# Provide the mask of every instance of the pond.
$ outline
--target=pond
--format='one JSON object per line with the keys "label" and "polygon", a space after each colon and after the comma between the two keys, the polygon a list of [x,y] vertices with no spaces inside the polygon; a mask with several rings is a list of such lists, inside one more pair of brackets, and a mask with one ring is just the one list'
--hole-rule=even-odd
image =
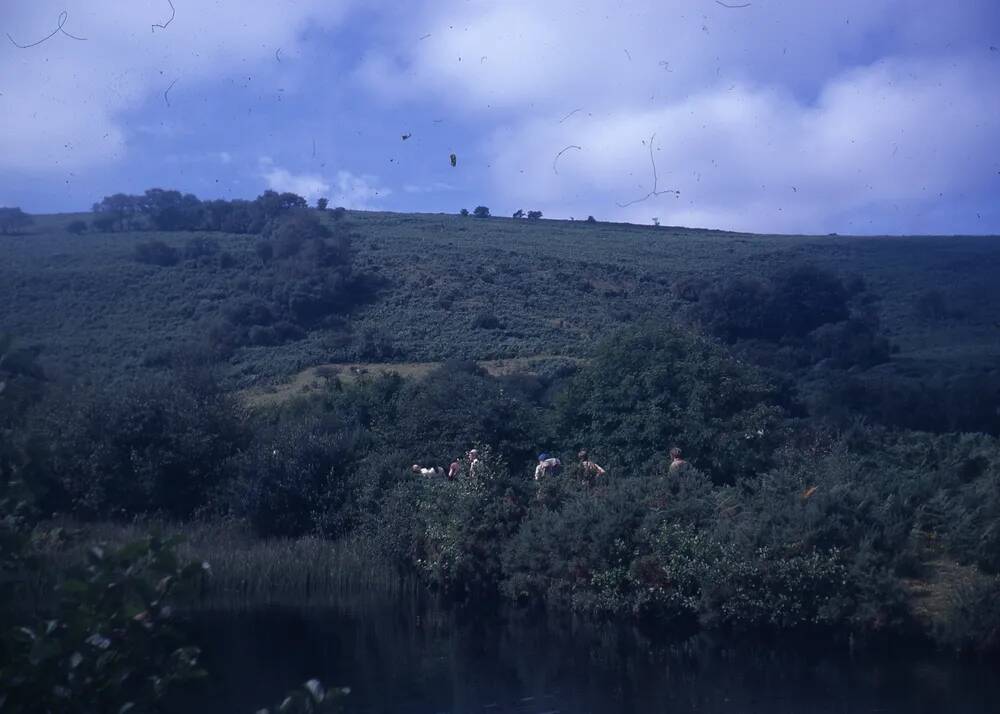
{"label": "pond", "polygon": [[324,609],[266,609],[199,616],[195,624],[212,679],[201,686],[198,695],[176,707],[183,712],[250,712],[277,702],[288,690],[315,676],[328,685],[350,686],[347,712],[419,714],[455,713],[518,714],[609,712],[693,712],[711,714],[816,712],[982,713],[999,711],[1000,669],[996,662],[978,662],[902,648],[852,654],[846,648],[733,645],[702,636],[676,644],[656,644],[628,626],[548,620],[516,613],[477,615],[423,605],[406,598],[392,603]]}

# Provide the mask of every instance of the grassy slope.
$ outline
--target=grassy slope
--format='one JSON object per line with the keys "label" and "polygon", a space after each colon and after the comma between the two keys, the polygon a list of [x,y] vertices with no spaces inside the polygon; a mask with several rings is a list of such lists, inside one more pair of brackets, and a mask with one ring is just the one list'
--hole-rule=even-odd
{"label": "grassy slope", "polygon": [[[670,287],[678,281],[696,277],[710,282],[727,276],[763,274],[788,263],[807,260],[843,274],[860,274],[882,301],[883,322],[901,351],[896,364],[927,370],[940,360],[989,361],[1000,354],[1000,240],[988,237],[909,237],[875,238],[774,236],[580,222],[483,219],[445,215],[350,212],[346,223],[356,236],[357,264],[362,270],[377,270],[388,282],[379,300],[355,312],[351,342],[321,330],[292,345],[241,350],[230,363],[234,387],[282,378],[316,364],[369,360],[357,347],[365,331],[377,330],[395,347],[395,362],[430,362],[449,358],[486,359],[585,354],[590,341],[633,317],[670,314],[684,307]],[[56,375],[103,378],[142,366],[145,357],[199,332],[241,293],[241,278],[256,268],[255,237],[209,234],[238,259],[235,269],[189,263],[167,268],[142,265],[131,259],[135,242],[156,239],[181,247],[191,233],[125,233],[72,236],[63,230],[74,215],[38,216],[30,234],[0,238],[0,327],[45,347],[46,366]],[[940,289],[960,317],[930,324],[915,317],[913,299],[928,288]],[[497,330],[473,329],[472,320],[479,312],[494,312],[503,326]]]}

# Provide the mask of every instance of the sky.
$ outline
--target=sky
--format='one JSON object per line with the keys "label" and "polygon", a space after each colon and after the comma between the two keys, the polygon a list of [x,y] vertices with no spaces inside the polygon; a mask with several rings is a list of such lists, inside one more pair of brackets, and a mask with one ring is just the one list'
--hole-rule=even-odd
{"label": "sky", "polygon": [[85,210],[106,195],[155,187],[180,189],[203,198],[252,198],[270,187],[354,209],[441,212],[486,205],[497,215],[540,209],[546,217],[625,221],[772,233],[913,234],[1000,234],[1000,3],[995,0],[732,0],[409,0],[405,2],[368,0],[0,0],[0,160],[0,203],[39,213]]}

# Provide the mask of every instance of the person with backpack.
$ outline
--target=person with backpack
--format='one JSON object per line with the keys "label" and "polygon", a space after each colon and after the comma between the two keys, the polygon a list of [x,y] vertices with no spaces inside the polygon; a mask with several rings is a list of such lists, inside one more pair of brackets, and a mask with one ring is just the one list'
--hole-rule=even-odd
{"label": "person with backpack", "polygon": [[561,462],[558,458],[550,457],[547,453],[543,453],[538,456],[538,464],[535,471],[534,478],[537,482],[542,476],[554,476],[559,474],[562,466]]}

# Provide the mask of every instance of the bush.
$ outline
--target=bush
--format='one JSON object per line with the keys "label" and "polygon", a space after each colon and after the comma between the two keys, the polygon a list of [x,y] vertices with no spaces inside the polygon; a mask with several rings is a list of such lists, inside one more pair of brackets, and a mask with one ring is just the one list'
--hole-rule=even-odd
{"label": "bush", "polygon": [[326,211],[329,203],[329,199],[322,197],[317,199],[316,206],[319,211]]}
{"label": "bush", "polygon": [[488,207],[484,206],[478,206],[474,209],[473,214],[475,217],[484,218],[490,216],[490,211]]}
{"label": "bush", "polygon": [[813,361],[829,360],[830,365],[839,369],[846,369],[856,366],[867,368],[887,362],[890,358],[890,343],[880,332],[877,321],[853,317],[845,321],[821,326],[809,334]]}
{"label": "bush", "polygon": [[25,213],[18,207],[0,207],[0,234],[7,235],[15,235],[34,223],[32,217]]}
{"label": "bush", "polygon": [[347,209],[341,206],[339,206],[332,211],[332,215],[335,221],[339,221],[343,219],[346,215]]}
{"label": "bush", "polygon": [[947,306],[947,302],[942,292],[935,289],[929,289],[919,295],[914,304],[916,314],[921,320],[930,321],[937,321],[946,319],[952,315]]}
{"label": "bush", "polygon": [[87,231],[87,225],[86,221],[80,220],[75,220],[67,224],[66,231],[74,235],[79,235]]}
{"label": "bush", "polygon": [[115,220],[112,216],[103,216],[99,215],[92,219],[91,224],[95,230],[105,233],[113,231]]}
{"label": "bush", "polygon": [[314,213],[303,210],[297,210],[283,215],[269,223],[265,230],[265,236],[274,246],[274,255],[280,259],[288,258],[297,254],[310,241],[323,241],[331,236],[330,231],[318,216]]}
{"label": "bush", "polygon": [[775,341],[785,338],[801,338],[822,325],[846,320],[849,316],[847,289],[836,276],[810,265],[801,265],[780,270],[767,281],[740,279],[729,280],[703,294],[698,314],[714,334],[729,342],[744,339],[757,339]]}
{"label": "bush", "polygon": [[[354,524],[352,519],[337,521],[330,516],[351,500],[355,485],[350,477],[353,458],[359,447],[360,433],[353,429],[339,429],[316,418],[307,418],[279,425],[269,432],[260,434],[253,444],[234,459],[236,480],[232,497],[237,514],[247,517],[256,533],[262,536],[292,537],[323,530],[324,523],[328,535],[340,536]],[[339,522],[336,530],[328,527],[333,522]]]}
{"label": "bush", "polygon": [[530,220],[536,220],[542,218],[542,211],[529,211],[526,217]]}
{"label": "bush", "polygon": [[971,582],[960,583],[956,585],[948,600],[944,616],[935,626],[934,635],[940,643],[960,653],[971,653],[986,655],[1000,653],[1000,608],[996,607],[1000,599],[1000,577],[975,576]]}
{"label": "bush", "polygon": [[220,249],[218,242],[212,239],[198,236],[190,239],[185,243],[183,250],[183,257],[188,260],[195,260],[205,257],[211,257],[217,255]]}
{"label": "bush", "polygon": [[462,208],[459,213],[459,215],[463,216],[467,216],[470,214],[469,213],[468,209],[464,208]]}
{"label": "bush", "polygon": [[593,215],[588,215],[587,219],[586,220],[587,223],[596,223],[596,220]]}
{"label": "bush", "polygon": [[211,493],[227,480],[227,460],[241,447],[246,437],[243,423],[230,400],[197,383],[187,385],[174,378],[162,378],[120,385],[93,392],[77,391],[50,401],[36,419],[33,430],[49,447],[47,468],[60,488],[49,496],[51,510],[67,510],[85,518],[116,518],[160,512],[174,518],[188,517],[207,503]]}
{"label": "bush", "polygon": [[493,329],[498,329],[502,326],[499,319],[493,312],[479,312],[474,317],[471,324],[473,328],[495,330]]}
{"label": "bush", "polygon": [[556,398],[555,418],[562,443],[585,445],[615,455],[616,465],[638,475],[665,461],[665,451],[677,443],[694,458],[694,462],[717,481],[729,481],[754,474],[770,463],[770,454],[782,438],[783,394],[757,370],[734,359],[710,341],[692,333],[646,323],[623,331],[598,346],[590,363],[578,371]]}
{"label": "bush", "polygon": [[[166,696],[180,684],[205,676],[198,666],[199,648],[183,645],[172,614],[179,594],[194,587],[206,573],[204,564],[180,565],[174,552],[175,542],[151,537],[114,550],[96,545],[87,552],[87,566],[75,568],[61,576],[53,592],[36,604],[41,610],[38,616],[0,633],[0,678],[4,683],[3,702],[9,711],[38,712],[91,711],[114,712],[159,710]],[[3,565],[8,567],[6,547]],[[11,573],[4,567],[5,579]],[[51,581],[51,569],[45,575]]]}
{"label": "bush", "polygon": [[177,249],[167,245],[161,241],[150,241],[137,244],[134,250],[134,257],[138,262],[165,267],[176,265],[180,259],[180,253]]}

